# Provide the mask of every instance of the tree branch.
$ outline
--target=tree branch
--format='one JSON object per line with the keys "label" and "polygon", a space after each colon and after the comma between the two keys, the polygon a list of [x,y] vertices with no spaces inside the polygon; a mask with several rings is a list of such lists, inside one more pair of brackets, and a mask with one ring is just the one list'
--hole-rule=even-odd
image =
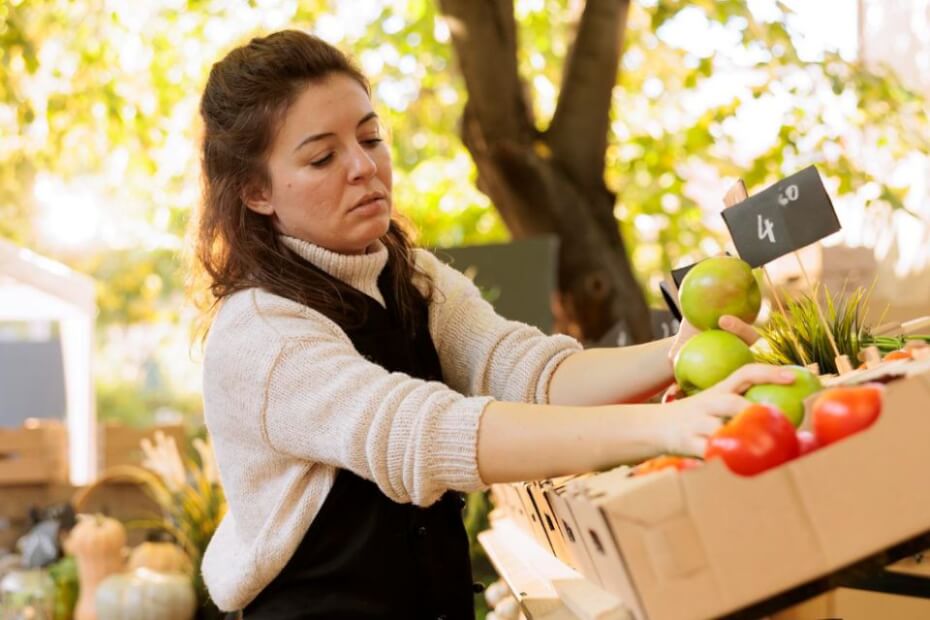
{"label": "tree branch", "polygon": [[517,67],[516,40],[516,26],[512,0],[439,0],[440,10],[446,18],[468,92],[470,113],[476,119],[484,133],[486,143],[498,139],[526,142],[532,139],[536,129],[532,126]]}
{"label": "tree branch", "polygon": [[572,50],[566,64],[563,81],[555,113],[547,135],[549,145],[560,165],[575,182],[586,188],[593,188],[602,185],[608,134],[612,92],[616,80],[630,0],[587,0]]}

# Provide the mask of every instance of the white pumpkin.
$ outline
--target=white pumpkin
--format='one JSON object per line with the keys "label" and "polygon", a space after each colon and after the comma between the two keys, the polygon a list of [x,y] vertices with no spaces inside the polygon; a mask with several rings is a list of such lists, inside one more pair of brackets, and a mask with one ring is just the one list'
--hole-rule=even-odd
{"label": "white pumpkin", "polygon": [[97,588],[95,597],[97,620],[192,620],[196,610],[196,597],[190,578],[182,573],[162,573],[143,568],[139,568],[134,571],[108,576]]}

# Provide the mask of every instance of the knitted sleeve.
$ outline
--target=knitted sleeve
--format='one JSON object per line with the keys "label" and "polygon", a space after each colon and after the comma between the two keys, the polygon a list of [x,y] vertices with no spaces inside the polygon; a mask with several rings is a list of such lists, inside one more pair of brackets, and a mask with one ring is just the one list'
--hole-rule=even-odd
{"label": "knitted sleeve", "polygon": [[319,313],[300,307],[301,316],[290,316],[295,310],[286,308],[262,313],[277,334],[269,364],[261,411],[264,435],[273,448],[292,456],[348,469],[362,477],[374,481],[385,494],[395,501],[429,505],[448,489],[468,492],[483,487],[477,468],[477,434],[480,417],[490,398],[467,398],[438,382],[429,382],[389,371],[361,356],[341,329]]}
{"label": "knitted sleeve", "polygon": [[582,348],[574,338],[562,335],[549,336],[532,326],[503,318],[482,297],[478,288],[464,275],[424,250],[418,250],[417,265],[433,278],[436,290],[430,307],[430,332],[440,358],[446,383],[454,389],[468,395],[490,395],[499,400],[548,404],[548,388],[553,373],[563,360]]}

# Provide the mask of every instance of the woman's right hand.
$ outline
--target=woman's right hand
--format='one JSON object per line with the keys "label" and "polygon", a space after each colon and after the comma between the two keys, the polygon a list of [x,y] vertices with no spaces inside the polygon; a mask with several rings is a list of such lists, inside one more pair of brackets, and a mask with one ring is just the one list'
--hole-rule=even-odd
{"label": "woman's right hand", "polygon": [[761,364],[750,364],[739,369],[718,384],[696,395],[663,405],[659,414],[661,422],[659,442],[666,453],[703,457],[707,440],[728,419],[738,414],[751,403],[740,395],[754,385],[763,383],[790,384],[795,378],[793,373],[780,367]]}

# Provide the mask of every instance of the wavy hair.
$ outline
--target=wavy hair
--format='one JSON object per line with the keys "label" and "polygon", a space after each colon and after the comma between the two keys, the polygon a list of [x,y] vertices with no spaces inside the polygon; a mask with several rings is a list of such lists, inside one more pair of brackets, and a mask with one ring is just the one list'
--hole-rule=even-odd
{"label": "wavy hair", "polygon": [[[266,157],[286,112],[306,88],[340,72],[359,82],[370,96],[370,86],[364,75],[344,53],[318,38],[297,30],[286,30],[253,40],[231,51],[212,67],[199,105],[203,124],[202,153],[203,201],[192,225],[191,288],[195,302],[205,313],[203,336],[220,301],[238,291],[255,286],[315,309],[344,327],[361,324],[365,319],[364,294],[328,274],[293,253],[281,243],[270,216],[251,211],[242,200],[245,188],[254,183],[270,184]],[[400,218],[393,216],[388,232],[381,239],[389,253],[386,275],[404,326],[413,331],[422,313],[416,310],[432,293],[432,280],[415,266],[412,240]],[[426,284],[425,295],[413,283],[417,274]]]}

